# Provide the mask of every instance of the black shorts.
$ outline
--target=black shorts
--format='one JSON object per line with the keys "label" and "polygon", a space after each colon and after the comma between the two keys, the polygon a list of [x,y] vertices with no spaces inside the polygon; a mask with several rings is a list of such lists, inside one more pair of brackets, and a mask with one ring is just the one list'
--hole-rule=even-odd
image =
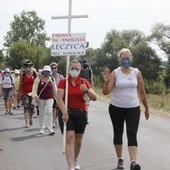
{"label": "black shorts", "polygon": [[[83,134],[85,130],[87,123],[87,112],[85,112],[81,115],[83,116],[77,117],[69,117],[67,124],[67,128],[66,131],[71,131],[71,130],[75,131],[75,133]],[[63,133],[63,124],[62,117],[62,113],[59,109],[58,116],[59,124],[62,135]]]}

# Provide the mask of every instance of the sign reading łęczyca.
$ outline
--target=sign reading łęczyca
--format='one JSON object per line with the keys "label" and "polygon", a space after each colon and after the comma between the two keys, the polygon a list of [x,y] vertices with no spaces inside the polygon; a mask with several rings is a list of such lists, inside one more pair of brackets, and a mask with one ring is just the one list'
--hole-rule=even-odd
{"label": "sign reading \u0142\u0119czyca", "polygon": [[72,33],[70,34],[66,33],[60,34],[52,34],[52,41],[51,52],[51,56],[58,56],[75,55],[85,55],[86,41],[86,34],[84,33]]}

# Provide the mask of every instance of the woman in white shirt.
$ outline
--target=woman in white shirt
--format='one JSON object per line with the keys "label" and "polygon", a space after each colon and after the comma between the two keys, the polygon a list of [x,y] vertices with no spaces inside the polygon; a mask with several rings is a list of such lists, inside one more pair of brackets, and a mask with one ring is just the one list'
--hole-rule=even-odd
{"label": "woman in white shirt", "polygon": [[149,117],[149,110],[144,87],[143,83],[143,79],[140,71],[136,68],[131,67],[133,57],[129,49],[124,48],[120,51],[118,60],[119,60],[121,67],[114,70],[110,75],[110,70],[106,68],[102,74],[104,81],[104,85],[102,90],[104,95],[107,95],[114,89],[109,108],[109,112],[113,127],[114,137],[113,141],[118,159],[117,169],[124,169],[124,162],[122,154],[122,146],[123,142],[122,139],[124,128],[124,122],[126,122],[127,135],[128,143],[128,148],[131,162],[130,165],[130,170],[140,170],[141,166],[136,162],[137,154],[137,149],[138,145],[137,140],[137,134],[140,117],[140,105],[138,97],[139,96],[144,106],[145,110],[146,121]]}
{"label": "woman in white shirt", "polygon": [[9,68],[5,68],[4,73],[4,77],[3,75],[0,79],[0,96],[4,95],[3,96],[5,109],[6,111],[5,110],[5,115],[9,114],[12,115],[13,113],[11,112],[12,104],[12,99],[14,95],[15,97],[15,81],[11,75],[10,70]]}

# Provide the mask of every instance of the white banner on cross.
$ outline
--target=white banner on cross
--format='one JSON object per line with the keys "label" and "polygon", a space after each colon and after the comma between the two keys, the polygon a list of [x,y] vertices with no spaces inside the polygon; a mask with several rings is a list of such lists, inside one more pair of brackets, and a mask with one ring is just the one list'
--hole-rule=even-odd
{"label": "white banner on cross", "polygon": [[86,33],[59,33],[57,34],[52,34],[52,41],[51,52],[51,56],[60,56],[75,55],[73,56],[85,55],[86,47]]}

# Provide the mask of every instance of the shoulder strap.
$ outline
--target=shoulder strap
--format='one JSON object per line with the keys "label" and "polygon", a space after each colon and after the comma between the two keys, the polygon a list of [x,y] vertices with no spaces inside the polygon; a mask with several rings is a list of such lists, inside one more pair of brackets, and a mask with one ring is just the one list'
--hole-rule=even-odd
{"label": "shoulder strap", "polygon": [[22,83],[25,77],[25,72],[23,72],[22,75]]}
{"label": "shoulder strap", "polygon": [[50,77],[52,82],[54,82],[54,78],[52,77]]}
{"label": "shoulder strap", "polygon": [[[11,84],[13,84],[13,80],[11,75],[10,74]],[[4,81],[4,75],[2,78],[2,81]]]}
{"label": "shoulder strap", "polygon": [[90,67],[89,69],[89,78],[91,78],[91,72],[92,74]]}
{"label": "shoulder strap", "polygon": [[11,75],[10,74],[11,84],[13,84],[13,80]]}
{"label": "shoulder strap", "polygon": [[36,73],[37,72],[33,71],[34,80],[36,77]]}

